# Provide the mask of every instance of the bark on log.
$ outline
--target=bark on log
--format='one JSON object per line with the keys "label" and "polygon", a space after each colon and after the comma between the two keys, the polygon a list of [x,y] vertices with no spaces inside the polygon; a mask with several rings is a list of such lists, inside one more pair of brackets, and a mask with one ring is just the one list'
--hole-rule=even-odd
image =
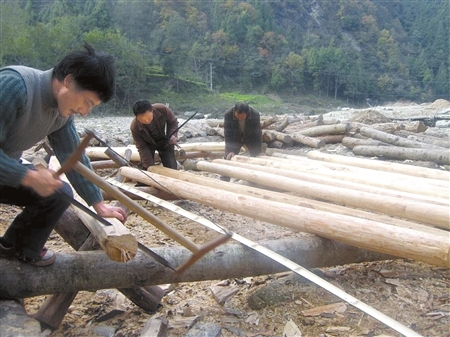
{"label": "bark on log", "polygon": [[272,135],[274,136],[270,136],[277,140],[286,144],[288,144],[292,142],[292,139],[290,135],[272,130],[266,130],[265,129],[264,134],[268,134]]}
{"label": "bark on log", "polygon": [[273,117],[266,118],[262,121],[261,122],[261,128],[264,129],[275,123],[276,123],[277,120],[276,117],[271,116]]}
{"label": "bark on log", "polygon": [[403,228],[382,223],[326,212],[314,210],[308,208],[270,201],[212,188],[199,187],[198,185],[189,183],[148,172],[151,178],[145,176],[137,170],[125,167],[120,169],[122,174],[128,177],[132,176],[148,184],[168,187],[174,193],[179,197],[191,200],[213,207],[293,229],[307,232],[349,244],[377,251],[439,265],[449,266],[449,254],[450,246],[447,233],[442,237],[407,228]]}
{"label": "bark on log", "polygon": [[368,212],[357,209],[314,200],[284,193],[282,193],[240,184],[232,184],[215,179],[187,172],[172,170],[164,167],[156,166],[152,166],[150,171],[154,173],[196,184],[228,191],[260,198],[266,200],[301,206],[323,211],[346,215],[369,220],[378,221],[385,223],[404,227],[437,234],[442,232],[438,229],[393,217],[383,214],[376,214],[372,212]]}
{"label": "bark on log", "polygon": [[[278,153],[273,153],[274,158],[269,157],[259,158],[268,161],[266,165],[279,168],[294,169],[298,171],[340,179],[347,181],[354,182],[390,189],[428,196],[429,197],[443,199],[448,202],[448,192],[450,187],[450,183],[442,180],[422,178],[415,176],[404,175],[399,173],[392,173],[384,171],[326,162],[320,162],[299,156],[286,155]],[[235,160],[241,160],[238,156]]]}
{"label": "bark on log", "polygon": [[342,141],[342,145],[350,149],[358,145],[362,145],[381,146],[391,146],[390,144],[379,141],[372,139],[362,139],[351,137],[343,137]]}
{"label": "bark on log", "polygon": [[[307,154],[307,158],[319,161],[337,164],[344,164],[367,169],[380,170],[387,172],[397,173],[430,179],[436,179],[448,182],[450,181],[450,172],[446,171],[414,166],[404,164],[387,162],[383,161],[363,158],[359,158],[337,155],[332,155],[317,151],[311,151]],[[290,158],[296,159],[300,158],[297,156],[290,156]]]}
{"label": "bark on log", "polygon": [[303,130],[297,132],[301,134],[301,135],[313,137],[331,134],[339,134],[346,133],[349,129],[350,128],[350,124],[346,123],[344,124],[340,124],[324,125],[318,126]]}
{"label": "bark on log", "polygon": [[450,165],[450,154],[448,149],[443,150],[423,148],[412,148],[394,147],[390,147],[382,146],[384,147],[368,146],[355,146],[352,150],[355,155],[367,156],[371,157],[375,156],[379,157],[383,157],[391,159],[402,160],[407,160],[428,161],[433,162],[439,165]]}
{"label": "bark on log", "polygon": [[417,148],[434,149],[443,150],[442,148],[432,145],[408,140],[402,137],[397,136],[377,130],[372,128],[366,127],[360,127],[360,133],[365,136],[370,138],[394,145],[401,147],[410,148]]}
{"label": "bark on log", "polygon": [[299,131],[303,129],[309,129],[309,128],[321,125],[324,125],[323,120],[323,115],[320,115],[316,120],[307,122],[296,122],[291,124],[286,132],[286,133],[290,133],[294,132]]}
{"label": "bark on log", "polygon": [[326,144],[324,140],[314,138],[303,135],[299,133],[294,133],[296,134],[292,134],[292,140],[295,142],[314,148],[321,148],[325,146]]}
{"label": "bark on log", "polygon": [[[211,151],[224,152],[225,146],[225,142],[209,142],[205,143],[185,143],[179,144],[181,148],[186,152],[193,151]],[[85,150],[87,156],[92,160],[99,160],[110,159],[105,153],[107,147],[89,147]],[[132,149],[132,155],[130,160],[133,162],[140,162],[140,158],[136,147],[134,146],[122,147],[112,147],[112,149],[120,155],[123,156],[125,155],[125,149]]]}
{"label": "bark on log", "polygon": [[262,133],[262,138],[263,142],[268,143],[269,143],[275,140],[275,134],[268,132],[270,130],[264,130]]}
{"label": "bark on log", "polygon": [[[126,264],[110,261],[102,251],[89,252],[59,253],[54,265],[44,268],[36,268],[16,260],[0,259],[0,270],[2,270],[2,281],[0,285],[0,296],[7,298],[23,298],[63,292],[88,291],[95,291],[100,289],[140,287],[171,283],[204,281],[265,275],[286,271],[286,267],[243,245],[230,243],[217,248],[206,255],[181,275],[177,275],[164,267],[146,255],[139,252],[136,258]],[[306,268],[326,267],[343,264],[392,259],[393,256],[373,252],[310,235],[306,235],[299,238],[263,242],[262,245]],[[158,254],[175,266],[180,265],[190,258],[190,252],[182,247],[175,246],[168,248],[151,248]],[[253,261],[249,264],[241,261]]]}
{"label": "bark on log", "polygon": [[324,135],[326,136],[321,136],[315,138],[317,139],[322,140],[326,143],[324,144],[332,144],[341,143],[345,136],[346,135]]}
{"label": "bark on log", "polygon": [[283,132],[284,129],[288,126],[289,126],[289,125],[291,121],[290,117],[286,117],[288,118],[285,118],[283,122],[274,130],[278,132]]}
{"label": "bark on log", "polygon": [[425,143],[445,148],[450,148],[450,142],[449,140],[439,139],[434,138],[436,137],[421,135],[411,135],[407,137],[410,140]]}
{"label": "bark on log", "polygon": [[268,147],[276,148],[280,149],[283,148],[284,143],[281,142],[277,140],[274,140],[269,143],[268,142]]}
{"label": "bark on log", "polygon": [[367,128],[369,128],[377,130],[381,132],[389,133],[390,134],[394,134],[396,131],[405,129],[404,128],[404,125],[395,123],[378,123],[376,124],[366,125]]}
{"label": "bark on log", "polygon": [[333,187],[333,193],[329,193],[329,187],[316,183],[285,177],[282,178],[278,175],[240,167],[233,167],[229,165],[229,161],[217,159],[214,163],[204,162],[199,162],[197,166],[201,170],[216,173],[224,176],[228,176],[291,192],[297,193],[304,196],[324,201],[333,202],[345,206],[349,206],[379,212],[393,216],[397,216],[402,218],[436,226],[450,230],[449,216],[448,207],[408,200],[403,200],[399,198],[387,196],[380,197],[372,193],[348,189],[340,187]]}

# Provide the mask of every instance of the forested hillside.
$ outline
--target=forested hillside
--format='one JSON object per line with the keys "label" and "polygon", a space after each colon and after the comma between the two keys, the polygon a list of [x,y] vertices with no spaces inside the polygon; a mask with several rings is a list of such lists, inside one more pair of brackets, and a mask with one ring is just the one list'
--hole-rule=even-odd
{"label": "forested hillside", "polygon": [[183,0],[37,0],[19,1],[1,0],[1,66],[12,64],[23,64],[43,69],[51,67],[67,52],[80,47],[85,40],[96,48],[115,55],[118,73],[116,106],[128,106],[133,100],[162,90],[179,92],[206,91],[236,91],[250,93],[285,93],[293,95],[309,94],[340,99],[353,103],[365,102],[366,98],[381,102],[402,99],[426,101],[450,97],[449,71],[450,67],[449,44],[449,2],[445,0],[295,0],[246,0]]}

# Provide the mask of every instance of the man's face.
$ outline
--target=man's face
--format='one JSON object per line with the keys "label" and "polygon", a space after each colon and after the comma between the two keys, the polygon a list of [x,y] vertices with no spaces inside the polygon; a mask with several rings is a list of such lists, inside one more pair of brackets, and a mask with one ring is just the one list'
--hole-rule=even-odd
{"label": "man's face", "polygon": [[99,105],[101,101],[96,93],[92,91],[86,90],[80,90],[77,86],[75,81],[72,76],[73,75],[68,75],[64,80],[60,89],[56,95],[56,98],[58,106],[58,110],[61,116],[66,117],[72,116],[78,114],[82,116],[86,116],[92,107]]}
{"label": "man's face", "polygon": [[152,122],[154,115],[152,110],[148,110],[142,114],[140,114],[136,117],[139,122],[143,124],[149,124]]}
{"label": "man's face", "polygon": [[246,118],[247,114],[245,111],[239,111],[235,110],[234,114],[237,119],[240,120],[244,120]]}

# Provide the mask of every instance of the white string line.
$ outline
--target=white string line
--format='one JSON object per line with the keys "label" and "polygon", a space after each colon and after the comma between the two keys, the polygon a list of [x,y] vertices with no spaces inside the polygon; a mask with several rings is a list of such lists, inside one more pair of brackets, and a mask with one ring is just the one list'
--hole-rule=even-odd
{"label": "white string line", "polygon": [[[323,279],[319,277],[305,268],[259,244],[245,238],[231,231],[228,231],[233,239],[281,264],[296,273],[302,276],[335,295],[355,307],[366,313],[400,333],[407,337],[422,337],[421,335],[405,326],[399,322],[364,303]],[[192,213],[174,204],[151,195],[119,182],[111,178],[104,179],[111,184],[154,203],[168,210],[172,211],[218,232],[222,234],[226,234],[222,228],[203,217]]]}

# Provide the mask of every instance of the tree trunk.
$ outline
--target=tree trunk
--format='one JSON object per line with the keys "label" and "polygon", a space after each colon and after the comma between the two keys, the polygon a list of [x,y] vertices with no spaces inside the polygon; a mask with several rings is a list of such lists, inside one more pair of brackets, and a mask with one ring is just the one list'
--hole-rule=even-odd
{"label": "tree trunk", "polygon": [[[373,186],[375,186],[429,196],[435,198],[439,198],[448,199],[449,182],[438,179],[430,179],[412,175],[405,173],[390,172],[376,169],[376,165],[382,165],[383,161],[363,159],[374,163],[374,169],[322,161],[321,162],[314,160],[308,159],[313,151],[308,152],[308,158],[277,153],[273,153],[273,157],[281,159],[281,161],[269,160],[272,167],[288,168],[293,167],[298,171],[322,175],[348,181],[357,182]],[[405,172],[408,172],[408,168],[420,169],[417,167],[400,164],[396,164],[405,166]],[[434,170],[437,174],[442,171]],[[421,169],[426,170],[426,168],[419,167]],[[351,158],[355,160],[361,158]],[[427,170],[433,171],[431,168]]]}
{"label": "tree trunk", "polygon": [[[59,253],[53,266],[45,268],[36,268],[16,260],[0,259],[0,270],[2,270],[2,281],[0,285],[0,296],[4,298],[23,298],[64,292],[93,291],[101,289],[144,287],[171,283],[204,281],[265,275],[286,271],[286,268],[273,260],[243,245],[230,243],[220,247],[206,255],[190,268],[179,276],[139,251],[135,259],[125,264],[112,261],[101,251],[65,253]],[[300,238],[263,242],[262,245],[306,268],[325,267],[343,264],[392,259],[393,256],[373,252],[310,235],[306,235]],[[159,255],[169,261],[171,265],[180,265],[190,258],[190,252],[179,245],[168,248],[151,248]],[[252,261],[252,263],[242,263],[242,261]]]}
{"label": "tree trunk", "polygon": [[274,130],[278,132],[283,132],[284,129],[288,126],[289,126],[290,122],[290,117],[288,117]]}
{"label": "tree trunk", "polygon": [[276,123],[277,119],[274,117],[268,117],[270,118],[266,118],[262,121],[261,122],[261,128],[264,129],[273,124]]}
{"label": "tree trunk", "polygon": [[446,229],[450,229],[448,206],[436,205],[414,201],[383,195],[381,199],[379,195],[371,193],[339,187],[333,187],[332,193],[329,193],[330,187],[325,185],[300,180],[240,167],[230,167],[227,160],[215,160],[214,163],[204,162],[199,162],[197,166],[199,170],[207,171],[248,181],[266,186],[300,194],[300,195],[324,201],[333,202],[345,206],[349,206],[379,212],[393,216],[397,216],[402,218],[440,227]]}
{"label": "tree trunk", "polygon": [[[168,188],[179,197],[198,202],[205,205],[247,216],[263,221],[290,228],[299,231],[303,231],[357,246],[398,256],[405,257],[437,265],[449,265],[449,251],[448,232],[442,237],[407,228],[393,226],[378,222],[361,219],[277,202],[268,201],[258,198],[225,191],[220,189],[210,188],[147,172],[152,177],[147,177],[137,170],[127,167],[119,169],[123,175],[152,185],[156,187],[161,185]],[[203,163],[199,163],[198,167],[202,169]]]}
{"label": "tree trunk", "polygon": [[325,136],[320,136],[315,138],[315,139],[322,140],[326,143],[324,144],[332,144],[341,143],[345,135],[323,135]]}
{"label": "tree trunk", "polygon": [[379,141],[372,139],[362,139],[351,137],[344,137],[342,140],[342,145],[350,149],[358,145],[382,146],[389,146],[391,145],[380,141]]}
{"label": "tree trunk", "polygon": [[275,139],[286,144],[288,144],[292,142],[292,139],[290,135],[272,130],[266,130],[265,129],[264,134],[268,134],[272,135],[271,138],[273,137]]}
{"label": "tree trunk", "polygon": [[309,136],[312,137],[325,135],[332,134],[340,134],[345,133],[349,130],[350,126],[350,124],[346,123],[344,124],[322,125],[314,127],[299,131],[297,132],[305,136]]}
{"label": "tree trunk", "polygon": [[188,172],[172,170],[168,168],[153,166],[151,172],[173,178],[196,184],[241,194],[252,196],[266,200],[290,204],[340,214],[381,222],[393,225],[401,226],[407,228],[414,228],[418,230],[433,233],[441,233],[441,231],[432,227],[415,223],[386,215],[363,211],[358,209],[350,208],[338,205],[305,198],[289,194],[277,192],[245,185],[241,184],[230,184],[216,179],[198,175]]}
{"label": "tree trunk", "polygon": [[[354,167],[396,173],[418,177],[429,179],[433,179],[442,180],[447,183],[446,188],[449,188],[450,172],[446,171],[408,165],[364,158],[360,158],[337,155],[333,155],[317,151],[310,151],[307,155],[308,159],[319,161],[326,163],[337,164],[349,165]],[[289,156],[286,158],[298,159],[298,156]]]}
{"label": "tree trunk", "polygon": [[436,138],[431,136],[419,135],[411,135],[407,137],[410,140],[425,143],[430,144],[444,148],[450,148],[450,142],[449,140],[439,139]]}
{"label": "tree trunk", "polygon": [[355,146],[352,150],[355,155],[359,155],[369,157],[377,156],[378,157],[383,157],[391,159],[402,160],[407,160],[428,161],[433,162],[439,165],[450,165],[450,154],[448,149],[438,150],[439,149],[421,148],[412,148],[394,147],[390,147],[382,146],[384,147],[368,146]]}
{"label": "tree trunk", "polygon": [[[377,130],[372,128],[366,127],[360,127],[360,133],[365,136],[370,138],[394,145],[401,147],[410,148],[420,148],[431,149],[444,150],[444,149],[433,145],[412,141],[407,139]],[[407,159],[414,159],[412,158],[404,158]]]}
{"label": "tree trunk", "polygon": [[[205,143],[185,143],[179,144],[182,149],[186,152],[193,151],[213,151],[224,152],[225,146],[225,142],[209,142]],[[105,147],[89,147],[85,150],[87,156],[92,160],[99,160],[110,159],[105,151],[109,148]],[[130,159],[133,162],[140,162],[139,154],[135,146],[131,146],[127,147],[112,147],[112,149],[120,155],[124,157],[125,152],[128,148],[132,150],[132,155]]]}
{"label": "tree trunk", "polygon": [[450,207],[448,200],[437,198],[433,198],[421,195],[372,186],[362,183],[357,183],[315,174],[311,174],[306,172],[298,172],[292,168],[273,167],[269,165],[271,161],[264,158],[253,158],[241,156],[236,156],[230,161],[214,161],[214,163],[238,167],[245,169],[255,170],[272,174],[284,177],[292,178],[308,182],[330,186],[323,186],[330,189],[337,187],[344,188],[350,190],[362,192],[366,192],[377,195],[380,197],[385,196],[393,197],[401,199],[401,201],[410,201]]}
{"label": "tree trunk", "polygon": [[298,143],[314,148],[321,148],[325,146],[325,141],[323,140],[305,136],[299,133],[294,133],[296,134],[292,134],[292,140]]}

